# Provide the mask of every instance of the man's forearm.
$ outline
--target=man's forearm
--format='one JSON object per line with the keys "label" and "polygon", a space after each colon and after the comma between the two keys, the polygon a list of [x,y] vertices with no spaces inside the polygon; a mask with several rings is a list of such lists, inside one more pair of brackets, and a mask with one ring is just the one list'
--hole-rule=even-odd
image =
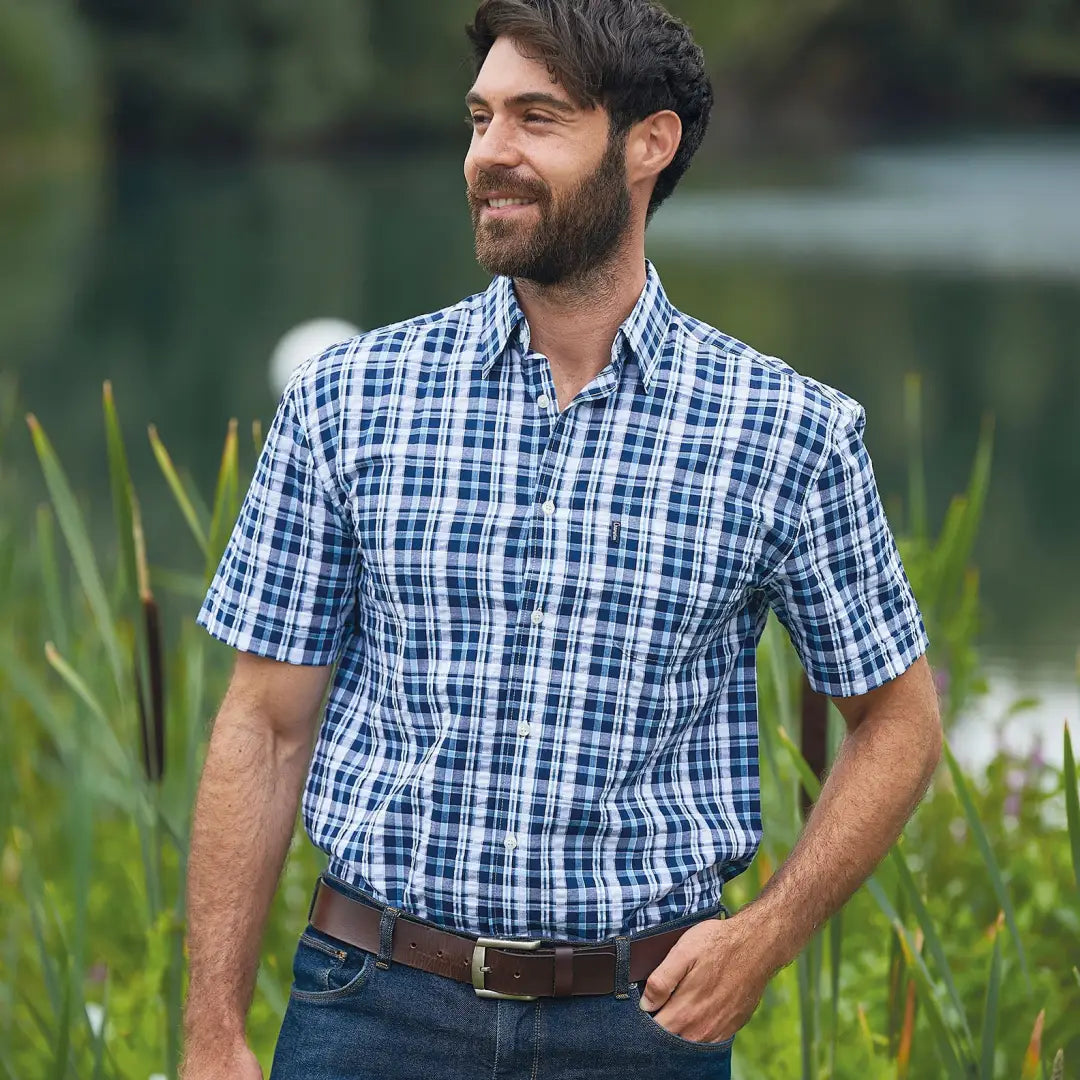
{"label": "man's forearm", "polygon": [[940,756],[940,725],[935,715],[933,722],[882,709],[868,715],[856,729],[845,737],[818,799],[793,850],[756,899],[737,914],[756,926],[772,973],[795,959],[816,930],[848,900],[886,855],[925,792]]}
{"label": "man's forearm", "polygon": [[278,738],[269,724],[241,712],[227,713],[224,704],[211,738],[195,804],[187,879],[189,985],[184,1028],[189,1041],[243,1036],[246,1015],[252,999],[263,929],[292,835],[301,790],[310,760],[310,747]]}

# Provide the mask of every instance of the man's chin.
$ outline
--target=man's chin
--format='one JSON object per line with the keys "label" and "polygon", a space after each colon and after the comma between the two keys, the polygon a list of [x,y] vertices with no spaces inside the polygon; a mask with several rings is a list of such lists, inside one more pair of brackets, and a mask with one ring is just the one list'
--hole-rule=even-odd
{"label": "man's chin", "polygon": [[528,276],[524,273],[531,263],[518,252],[509,250],[505,247],[478,240],[475,251],[477,262],[487,272],[492,274],[513,277]]}

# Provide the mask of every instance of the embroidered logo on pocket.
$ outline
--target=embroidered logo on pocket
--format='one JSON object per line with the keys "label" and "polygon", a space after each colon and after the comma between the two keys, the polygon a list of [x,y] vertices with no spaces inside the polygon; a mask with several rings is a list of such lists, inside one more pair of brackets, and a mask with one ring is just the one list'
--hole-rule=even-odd
{"label": "embroidered logo on pocket", "polygon": [[615,520],[611,522],[610,533],[610,539],[612,543],[618,543],[621,526],[620,521]]}

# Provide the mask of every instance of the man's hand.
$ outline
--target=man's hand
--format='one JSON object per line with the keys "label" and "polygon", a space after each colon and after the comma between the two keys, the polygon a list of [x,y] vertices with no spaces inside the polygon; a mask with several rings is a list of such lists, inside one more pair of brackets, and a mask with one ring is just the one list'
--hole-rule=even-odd
{"label": "man's hand", "polygon": [[660,964],[650,975],[642,991],[641,1006],[652,1014],[657,1023],[675,1034],[694,1042],[719,1042],[730,1038],[747,1023],[759,1004],[772,972],[761,950],[759,935],[748,933],[748,922],[737,915],[724,920],[709,919],[692,927],[681,936]]}
{"label": "man's hand", "polygon": [[263,1080],[263,1073],[255,1055],[243,1041],[222,1046],[220,1040],[216,1043],[199,1044],[188,1041],[180,1071],[180,1080]]}
{"label": "man's hand", "polygon": [[835,699],[849,729],[796,846],[756,898],[727,920],[708,919],[685,932],[650,976],[642,992],[642,1004],[662,1027],[694,1042],[725,1041],[749,1021],[774,973],[794,960],[816,930],[836,912],[873,871],[895,841],[927,787],[941,753],[942,736],[932,675],[924,655],[902,674],[864,695]]}

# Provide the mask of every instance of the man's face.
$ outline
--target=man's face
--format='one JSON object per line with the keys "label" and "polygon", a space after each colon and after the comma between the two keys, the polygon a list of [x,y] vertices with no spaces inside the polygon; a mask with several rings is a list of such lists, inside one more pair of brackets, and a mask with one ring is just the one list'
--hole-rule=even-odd
{"label": "man's face", "polygon": [[496,40],[466,100],[472,119],[473,137],[465,162],[467,194],[475,232],[477,259],[487,272],[531,280],[546,286],[582,280],[609,257],[626,234],[631,219],[631,202],[624,159],[625,139],[609,140],[607,113],[601,108],[581,109],[552,81],[544,64],[523,58],[509,38]]}

